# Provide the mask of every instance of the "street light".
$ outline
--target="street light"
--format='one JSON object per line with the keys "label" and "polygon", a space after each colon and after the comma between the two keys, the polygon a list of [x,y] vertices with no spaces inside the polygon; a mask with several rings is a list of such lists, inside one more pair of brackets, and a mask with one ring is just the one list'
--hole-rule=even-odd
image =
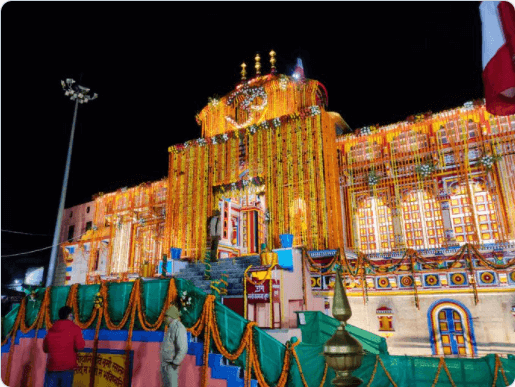
{"label": "street light", "polygon": [[95,93],[91,96],[89,95],[90,89],[76,84],[75,80],[69,78],[65,81],[61,81],[61,85],[65,91],[65,96],[69,96],[72,101],[75,101],[75,106],[71,133],[70,137],[67,157],[59,207],[52,245],[50,260],[46,281],[46,287],[51,286],[53,281],[54,273],[56,264],[62,216],[63,216],[66,194],[69,173],[72,150],[75,128],[78,106],[79,103],[83,104],[95,99],[99,96]]}

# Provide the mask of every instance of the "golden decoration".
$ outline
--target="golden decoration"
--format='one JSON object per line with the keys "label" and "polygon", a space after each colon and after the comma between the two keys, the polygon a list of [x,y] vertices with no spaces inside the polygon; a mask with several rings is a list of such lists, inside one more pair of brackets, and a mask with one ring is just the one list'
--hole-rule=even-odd
{"label": "golden decoration", "polygon": [[276,55],[275,51],[271,50],[269,54],[270,56],[271,69],[271,73],[274,74],[276,73],[276,69],[275,65],[276,61],[275,57]]}
{"label": "golden decoration", "polygon": [[256,72],[256,76],[259,76],[261,74],[260,70],[261,66],[260,62],[260,58],[259,54],[256,54],[255,59],[256,63],[255,66]]}
{"label": "golden decoration", "polygon": [[246,80],[246,64],[243,62],[241,65],[242,70],[241,71],[241,80],[244,81]]}

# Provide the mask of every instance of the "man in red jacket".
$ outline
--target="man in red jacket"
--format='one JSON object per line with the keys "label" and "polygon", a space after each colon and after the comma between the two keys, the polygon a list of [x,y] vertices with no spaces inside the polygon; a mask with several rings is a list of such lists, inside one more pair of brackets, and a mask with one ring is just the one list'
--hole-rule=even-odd
{"label": "man in red jacket", "polygon": [[43,351],[48,354],[47,365],[47,372],[45,378],[45,387],[72,387],[74,372],[77,366],[77,357],[76,352],[81,351],[85,345],[81,330],[73,321],[73,314],[72,309],[68,306],[64,306],[59,311],[59,320],[55,322],[50,330],[48,331],[43,343]]}

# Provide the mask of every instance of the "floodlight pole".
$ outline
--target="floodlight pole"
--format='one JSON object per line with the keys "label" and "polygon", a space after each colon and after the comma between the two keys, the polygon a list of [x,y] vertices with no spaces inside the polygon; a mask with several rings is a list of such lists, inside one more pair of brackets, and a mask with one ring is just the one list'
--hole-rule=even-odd
{"label": "floodlight pole", "polygon": [[63,182],[55,230],[52,245],[52,247],[46,280],[46,287],[51,286],[52,285],[54,276],[58,250],[59,248],[61,223],[64,211],[68,180],[70,167],[73,144],[76,122],[78,107],[79,103],[85,103],[98,97],[96,93],[92,96],[87,95],[90,90],[79,85],[75,85],[75,81],[72,79],[67,79],[66,82],[61,81],[62,86],[65,91],[65,96],[70,96],[70,100],[75,100],[75,106],[71,133],[69,143]]}

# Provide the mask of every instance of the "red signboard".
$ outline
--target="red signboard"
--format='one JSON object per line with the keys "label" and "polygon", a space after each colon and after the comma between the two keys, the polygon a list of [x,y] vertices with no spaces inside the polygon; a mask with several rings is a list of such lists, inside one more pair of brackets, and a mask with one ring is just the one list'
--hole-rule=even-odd
{"label": "red signboard", "polygon": [[[266,280],[260,285],[254,285],[248,282],[247,285],[247,299],[248,303],[270,303],[270,280]],[[273,295],[272,293],[273,302],[280,302],[280,279],[274,280],[273,278],[273,286],[272,284]]]}
{"label": "red signboard", "polygon": [[272,302],[275,302],[280,303],[281,299],[280,294],[280,280],[278,279],[272,279]]}
{"label": "red signboard", "polygon": [[254,285],[248,282],[246,287],[247,293],[247,299],[248,303],[266,303],[270,302],[270,283],[269,285],[270,280],[266,280],[260,285]]}

